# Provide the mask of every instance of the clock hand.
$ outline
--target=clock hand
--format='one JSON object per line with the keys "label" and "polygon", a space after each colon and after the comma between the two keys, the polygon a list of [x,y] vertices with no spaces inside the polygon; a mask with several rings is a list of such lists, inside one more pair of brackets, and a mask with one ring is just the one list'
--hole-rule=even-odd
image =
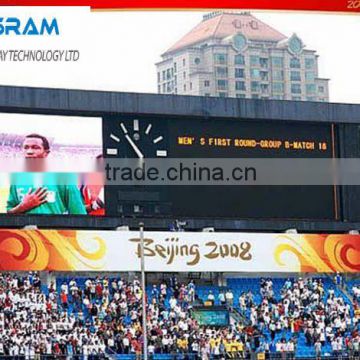
{"label": "clock hand", "polygon": [[142,159],[143,157],[144,159],[144,157],[142,153],[132,140],[128,134],[125,134],[125,137],[131,146],[138,156],[138,157]]}

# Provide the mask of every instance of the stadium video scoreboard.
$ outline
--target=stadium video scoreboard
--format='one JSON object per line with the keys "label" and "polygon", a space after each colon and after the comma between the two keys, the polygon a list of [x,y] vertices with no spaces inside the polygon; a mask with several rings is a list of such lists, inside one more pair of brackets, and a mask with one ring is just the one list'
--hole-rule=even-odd
{"label": "stadium video scoreboard", "polygon": [[[329,124],[304,124],[296,122],[256,121],[243,119],[195,118],[136,116],[117,116],[105,117],[103,125],[104,155],[109,158],[125,157],[132,158],[174,158],[179,159],[224,158],[332,158],[335,154],[334,128]],[[187,185],[177,186],[172,184],[165,186],[111,187],[107,201],[108,213],[126,214],[133,211],[132,205],[140,203],[140,207],[135,206],[135,214],[138,210],[142,215],[164,215],[184,217],[243,218],[322,219],[336,219],[336,197],[333,186],[269,186],[247,185],[236,186],[230,185]]]}
{"label": "stadium video scoreboard", "polygon": [[111,157],[115,156],[136,158],[140,154],[147,158],[169,157],[176,158],[186,157],[201,158],[206,157],[210,158],[219,157],[238,158],[257,157],[331,157],[333,153],[333,137],[330,125],[304,124],[285,122],[277,122],[218,119],[205,120],[194,118],[159,118],[128,116],[119,117],[104,117],[104,155]]}
{"label": "stadium video scoreboard", "polygon": [[[330,158],[335,156],[336,146],[333,126],[329,124],[265,121],[257,121],[242,119],[201,118],[130,115],[106,115],[97,117],[26,114],[0,114],[0,157],[2,161],[34,156],[39,154],[50,159],[74,164],[73,173],[77,173],[80,162],[104,157],[108,159],[161,159],[291,158]],[[336,219],[336,194],[333,186],[313,186],[197,185],[113,185],[101,184],[91,175],[87,176],[80,175],[78,185],[71,187],[32,183],[31,176],[27,176],[28,184],[14,185],[10,179],[2,183],[0,191],[0,213],[7,213],[13,216],[26,214],[115,216],[213,218]],[[41,197],[41,203],[36,206],[29,205],[29,191],[35,197]]]}

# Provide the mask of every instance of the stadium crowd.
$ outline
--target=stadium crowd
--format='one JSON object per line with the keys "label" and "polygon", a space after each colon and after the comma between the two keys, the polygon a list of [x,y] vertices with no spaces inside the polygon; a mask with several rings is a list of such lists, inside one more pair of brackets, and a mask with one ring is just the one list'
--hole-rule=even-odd
{"label": "stadium crowd", "polygon": [[[281,299],[276,299],[272,279],[262,279],[260,283],[260,303],[256,303],[253,292],[244,292],[235,300],[233,290],[220,291],[216,298],[212,291],[203,300],[236,308],[241,320],[226,327],[216,327],[200,326],[191,315],[192,307],[203,302],[197,295],[197,288],[193,280],[181,285],[174,276],[168,282],[164,281],[148,290],[147,298],[148,353],[195,354],[201,359],[243,357],[253,351],[278,354],[282,358],[291,359],[295,357],[300,332],[305,336],[307,346],[313,348],[319,357],[325,344],[330,344],[334,356],[346,351],[359,355],[358,311],[356,299],[353,307],[331,289],[326,293],[321,279],[306,279],[286,280],[281,290]],[[104,357],[106,353],[141,354],[143,341],[141,307],[142,291],[138,278],[130,282],[120,278],[112,279],[105,277],[90,278],[85,281],[74,279],[44,286],[37,273],[30,273],[24,276],[0,272],[0,354],[29,359],[38,359],[40,355],[94,358]]]}
{"label": "stadium crowd", "polygon": [[[8,355],[15,358],[19,357],[27,359],[38,359],[40,355],[56,355],[65,354],[69,356],[79,353],[86,355],[105,353],[105,345],[103,337],[90,331],[90,324],[85,322],[81,317],[67,312],[65,308],[59,307],[59,296],[54,289],[50,289],[48,296],[42,291],[39,275],[30,273],[26,276],[17,276],[13,274],[6,274],[0,273],[0,356]],[[64,300],[64,295],[60,294],[61,299]]]}
{"label": "stadium crowd", "polygon": [[281,291],[281,300],[277,302],[274,296],[273,283],[271,279],[261,281],[260,291],[262,298],[261,305],[255,305],[251,299],[251,294],[243,294],[239,300],[239,305],[242,312],[250,308],[250,317],[251,325],[261,331],[265,328],[270,332],[270,337],[273,342],[277,332],[285,332],[293,334],[295,342],[300,331],[304,332],[307,346],[314,346],[316,354],[320,356],[322,347],[327,343],[331,344],[332,352],[335,356],[345,350],[359,351],[359,335],[357,329],[358,317],[355,313],[351,316],[351,305],[345,302],[343,296],[336,296],[334,288],[330,288],[326,295],[321,279],[314,279],[310,278],[306,280],[300,278],[294,281],[287,279]]}

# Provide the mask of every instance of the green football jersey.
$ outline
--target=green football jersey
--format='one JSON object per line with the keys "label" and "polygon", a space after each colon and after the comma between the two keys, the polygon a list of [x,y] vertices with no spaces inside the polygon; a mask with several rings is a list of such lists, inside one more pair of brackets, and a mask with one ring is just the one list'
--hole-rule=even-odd
{"label": "green football jersey", "polygon": [[[23,199],[30,189],[33,193],[38,187],[46,188],[48,193],[45,203],[26,212],[26,214],[87,214],[85,206],[79,189],[76,182],[77,176],[72,174],[71,175],[61,175],[62,178],[55,174],[51,174],[47,173],[43,174],[29,173],[20,173],[22,174],[12,175],[9,195],[7,203],[7,212],[21,203]],[[65,178],[63,177],[66,176],[67,180],[66,182],[60,180]]]}

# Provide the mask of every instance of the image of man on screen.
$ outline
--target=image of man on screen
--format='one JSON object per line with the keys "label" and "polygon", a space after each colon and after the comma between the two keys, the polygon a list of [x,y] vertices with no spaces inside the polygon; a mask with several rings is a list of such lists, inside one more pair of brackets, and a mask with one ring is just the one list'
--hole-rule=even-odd
{"label": "image of man on screen", "polygon": [[[82,198],[81,194],[76,183],[68,185],[48,184],[44,180],[42,185],[36,184],[39,176],[31,172],[26,172],[21,174],[21,181],[10,185],[9,196],[7,202],[7,213],[12,214],[87,214]],[[43,159],[45,161],[50,152],[50,146],[47,138],[38,134],[31,134],[26,136],[22,146],[23,153],[26,160],[37,159],[37,165],[39,165],[39,160]],[[40,174],[45,180],[47,174]]]}

